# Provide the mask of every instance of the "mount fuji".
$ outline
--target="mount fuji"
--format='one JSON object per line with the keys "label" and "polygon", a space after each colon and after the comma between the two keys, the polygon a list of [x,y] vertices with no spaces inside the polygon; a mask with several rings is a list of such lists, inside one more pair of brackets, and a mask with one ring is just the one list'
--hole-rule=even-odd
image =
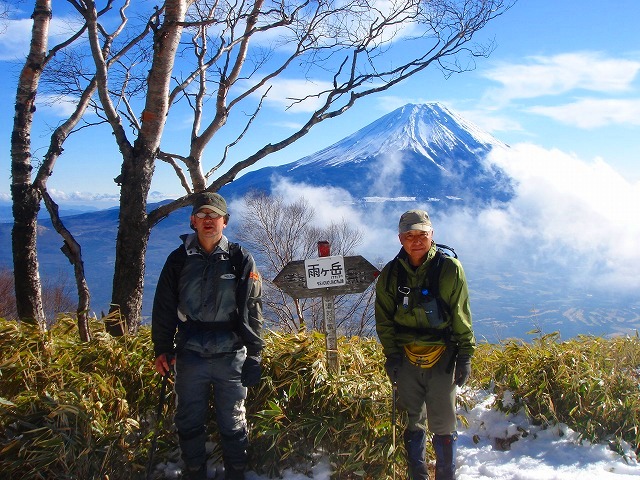
{"label": "mount fuji", "polygon": [[273,182],[282,179],[311,186],[341,188],[348,191],[357,202],[408,201],[437,203],[442,207],[455,203],[480,205],[497,201],[506,202],[514,195],[511,180],[498,168],[483,161],[488,152],[495,148],[509,148],[504,144],[439,103],[430,103],[418,105],[408,104],[384,116],[344,139],[316,153],[289,164],[263,168],[246,174],[221,189],[223,196],[238,197],[253,189],[271,193]]}
{"label": "mount fuji", "polygon": [[[288,164],[251,171],[222,188],[221,192],[229,202],[232,215],[227,234],[232,241],[241,225],[237,218],[239,199],[252,190],[281,194],[283,184],[303,193],[322,194],[322,202],[314,202],[314,208],[324,205],[324,213],[337,220],[346,212],[351,223],[364,230],[366,240],[357,252],[380,267],[394,256],[400,247],[397,237],[396,222],[402,212],[414,208],[425,208],[434,221],[436,240],[455,247],[465,268],[471,294],[476,336],[493,341],[506,337],[526,338],[529,330],[561,331],[564,336],[583,334],[612,335],[640,329],[640,305],[635,297],[626,301],[599,288],[585,287],[573,283],[571,267],[581,265],[580,259],[569,263],[567,250],[561,256],[540,254],[537,250],[538,236],[534,233],[504,247],[496,239],[509,238],[513,233],[507,223],[501,221],[517,199],[518,183],[492,162],[491,153],[509,152],[511,148],[437,102],[420,105],[405,105],[323,150]],[[110,298],[118,217],[118,209],[113,209],[64,217],[65,224],[81,243],[87,280],[92,293],[92,309],[106,311]],[[142,315],[149,315],[158,277],[167,255],[178,245],[180,234],[188,232],[188,207],[172,214],[153,229],[148,246]],[[49,220],[39,220],[38,252],[43,280],[55,283],[66,277],[67,285],[73,285],[73,273],[65,257],[59,251],[62,242]],[[0,224],[0,267],[11,267],[11,224]],[[520,216],[526,221],[527,214],[525,210]],[[335,194],[341,188],[346,194]]]}

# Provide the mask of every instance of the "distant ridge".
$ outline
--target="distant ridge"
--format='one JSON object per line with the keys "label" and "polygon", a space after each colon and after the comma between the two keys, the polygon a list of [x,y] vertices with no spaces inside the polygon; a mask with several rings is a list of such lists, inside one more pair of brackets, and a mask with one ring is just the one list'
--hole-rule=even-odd
{"label": "distant ridge", "polygon": [[[344,188],[353,198],[348,214],[359,216],[358,223],[370,227],[369,238],[374,239],[357,252],[372,262],[385,261],[397,253],[395,238],[388,238],[390,244],[376,241],[381,224],[393,229],[395,221],[404,210],[418,206],[427,208],[431,215],[438,215],[439,239],[455,247],[462,258],[469,281],[476,338],[497,342],[512,337],[530,339],[532,328],[545,332],[560,331],[564,339],[578,334],[614,335],[637,331],[640,324],[640,306],[636,297],[623,301],[619,295],[602,295],[595,283],[592,290],[571,286],[570,273],[563,256],[549,255],[541,257],[534,252],[501,250],[499,244],[487,249],[476,248],[475,234],[462,241],[454,221],[445,232],[441,218],[464,208],[464,215],[483,210],[488,203],[493,210],[503,200],[505,208],[513,194],[512,180],[487,161],[487,154],[496,148],[510,148],[439,103],[407,105],[385,116],[317,153],[288,164],[247,173],[221,191],[226,197],[242,196],[251,188],[261,187],[270,192],[272,182],[280,178],[296,183]],[[65,224],[81,243],[86,275],[91,293],[92,310],[99,313],[109,308],[118,221],[118,207],[65,217]],[[147,252],[142,315],[149,316],[159,274],[168,254],[179,245],[179,235],[190,231],[188,223],[189,206],[164,218],[152,231]],[[48,220],[39,220],[38,254],[43,282],[67,281],[70,291],[74,291],[73,269],[60,251],[63,241]],[[11,223],[0,225],[0,268],[12,266]],[[227,233],[232,240],[237,238],[237,228],[242,228],[239,217],[234,211]],[[150,210],[159,204],[149,204]]]}

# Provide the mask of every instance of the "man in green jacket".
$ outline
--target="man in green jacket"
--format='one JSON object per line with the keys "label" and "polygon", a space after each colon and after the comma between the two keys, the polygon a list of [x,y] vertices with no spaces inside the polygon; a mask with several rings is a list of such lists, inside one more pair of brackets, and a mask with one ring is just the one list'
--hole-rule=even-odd
{"label": "man in green jacket", "polygon": [[376,327],[386,358],[385,369],[391,381],[397,383],[398,405],[408,412],[408,421],[404,436],[410,480],[424,480],[429,479],[425,456],[427,426],[433,436],[432,441],[436,459],[436,480],[455,480],[456,428],[456,386],[461,387],[469,377],[475,344],[466,278],[461,263],[455,258],[446,256],[439,252],[433,239],[434,230],[427,212],[420,210],[409,210],[402,215],[399,222],[399,238],[402,248],[396,257],[384,267],[377,282],[375,307]]}

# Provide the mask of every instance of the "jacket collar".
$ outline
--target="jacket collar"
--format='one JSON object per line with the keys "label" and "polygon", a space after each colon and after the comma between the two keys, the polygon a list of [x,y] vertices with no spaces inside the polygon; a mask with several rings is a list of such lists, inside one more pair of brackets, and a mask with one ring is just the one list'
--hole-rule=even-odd
{"label": "jacket collar", "polygon": [[[186,234],[180,236],[183,242],[187,255],[205,254],[205,253],[200,246],[197,237],[197,233],[192,233]],[[228,238],[224,235],[222,235],[221,239],[215,250],[211,253],[224,253],[229,254],[229,242]]]}

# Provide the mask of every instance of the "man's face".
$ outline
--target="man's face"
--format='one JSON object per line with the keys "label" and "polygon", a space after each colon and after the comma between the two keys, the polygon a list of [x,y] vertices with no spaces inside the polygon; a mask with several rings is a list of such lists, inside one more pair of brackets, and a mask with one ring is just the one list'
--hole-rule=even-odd
{"label": "man's face", "polygon": [[226,225],[225,217],[220,215],[207,207],[203,207],[195,214],[191,216],[191,222],[197,233],[199,239],[219,240]]}
{"label": "man's face", "polygon": [[433,228],[430,231],[412,230],[398,235],[403,248],[409,256],[410,263],[414,266],[417,266],[423,263],[431,246],[433,237]]}

